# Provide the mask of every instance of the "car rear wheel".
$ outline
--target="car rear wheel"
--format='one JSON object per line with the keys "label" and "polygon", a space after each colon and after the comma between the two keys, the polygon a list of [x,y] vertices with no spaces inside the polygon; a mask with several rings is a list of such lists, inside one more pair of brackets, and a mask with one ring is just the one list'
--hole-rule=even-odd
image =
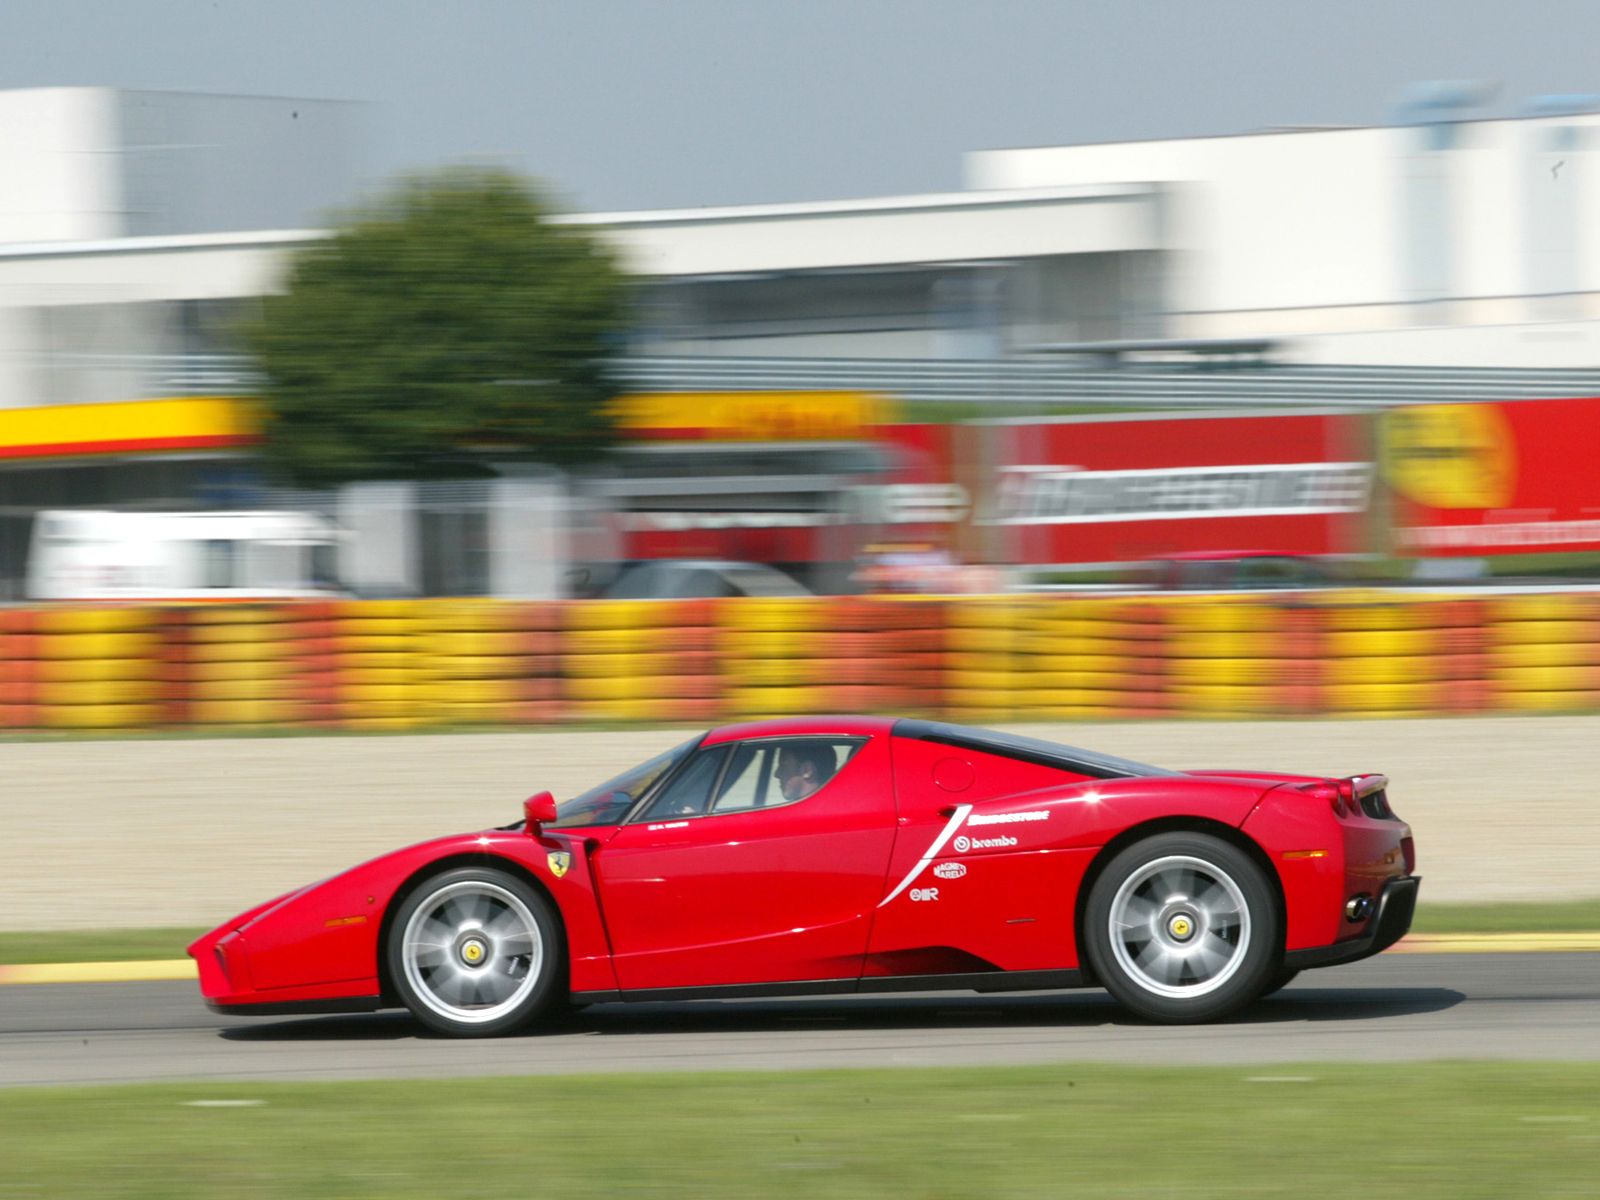
{"label": "car rear wheel", "polygon": [[1260,999],[1272,995],[1284,988],[1298,976],[1300,970],[1289,968],[1280,968],[1270,975],[1264,989],[1260,994]]}
{"label": "car rear wheel", "polygon": [[480,1037],[504,1033],[527,1023],[549,1006],[556,993],[561,961],[561,942],[557,921],[547,901],[524,881],[504,871],[466,866],[427,880],[403,901],[392,923],[386,950],[389,975],[405,1006],[428,1028],[451,1036]]}
{"label": "car rear wheel", "polygon": [[1273,971],[1280,935],[1275,897],[1263,871],[1244,851],[1218,838],[1196,833],[1178,832],[1152,836],[1116,854],[1093,886],[1085,912],[1085,951],[1098,980],[1121,1004],[1140,1016],[1167,1024],[1215,1020],[1231,1013],[1260,996]]}

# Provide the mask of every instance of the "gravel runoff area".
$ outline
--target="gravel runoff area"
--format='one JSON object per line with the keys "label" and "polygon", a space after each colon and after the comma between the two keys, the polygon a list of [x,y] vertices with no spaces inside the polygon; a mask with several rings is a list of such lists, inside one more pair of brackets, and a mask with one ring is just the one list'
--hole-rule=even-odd
{"label": "gravel runoff area", "polygon": [[[687,730],[585,731],[557,729],[507,733],[16,742],[0,744],[5,786],[0,801],[0,929],[31,930],[107,927],[209,925],[262,900],[404,844],[515,820],[525,795],[544,788],[567,797],[689,736]],[[1237,767],[1335,775],[1381,771],[1391,776],[1391,802],[1417,832],[1424,900],[1569,899],[1600,894],[1593,856],[1600,843],[1600,803],[1594,795],[1600,758],[1600,716],[1329,721],[1137,722],[1014,725],[1007,728],[1177,768]]]}

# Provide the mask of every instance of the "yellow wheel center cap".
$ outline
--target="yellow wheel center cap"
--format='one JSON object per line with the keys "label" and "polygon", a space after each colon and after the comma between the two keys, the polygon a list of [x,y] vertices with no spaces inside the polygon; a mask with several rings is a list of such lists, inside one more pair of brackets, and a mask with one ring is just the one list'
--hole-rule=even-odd
{"label": "yellow wheel center cap", "polygon": [[485,949],[481,942],[471,941],[462,946],[462,956],[466,962],[472,965],[476,965],[484,959]]}
{"label": "yellow wheel center cap", "polygon": [[1181,940],[1186,939],[1193,933],[1193,924],[1188,917],[1179,915],[1173,918],[1169,923],[1169,929],[1173,937]]}

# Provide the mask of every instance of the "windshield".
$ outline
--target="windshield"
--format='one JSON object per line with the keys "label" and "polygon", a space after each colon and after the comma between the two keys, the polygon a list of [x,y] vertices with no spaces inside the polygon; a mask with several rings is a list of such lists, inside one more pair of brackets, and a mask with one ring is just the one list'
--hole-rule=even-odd
{"label": "windshield", "polygon": [[619,822],[636,801],[677,766],[699,743],[704,735],[698,735],[688,741],[645,762],[588,791],[558,804],[558,819],[548,828],[565,828],[612,824]]}

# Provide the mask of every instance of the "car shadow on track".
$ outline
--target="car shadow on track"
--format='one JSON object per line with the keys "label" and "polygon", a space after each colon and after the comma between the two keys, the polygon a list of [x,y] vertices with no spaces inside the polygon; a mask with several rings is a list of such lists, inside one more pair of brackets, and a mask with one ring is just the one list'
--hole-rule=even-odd
{"label": "car shadow on track", "polygon": [[[726,1001],[597,1005],[578,1011],[562,1012],[510,1037],[529,1038],[568,1035],[592,1036],[788,1032],[807,1029],[897,1029],[1156,1026],[1124,1011],[1103,992],[1087,990],[1008,996],[947,994],[926,996]],[[1374,1020],[1446,1011],[1465,1000],[1464,994],[1453,989],[1402,987],[1329,988],[1297,987],[1258,1002],[1221,1024],[1237,1025]],[[249,1042],[372,1041],[439,1037],[401,1011],[227,1026],[218,1032],[223,1039]]]}

